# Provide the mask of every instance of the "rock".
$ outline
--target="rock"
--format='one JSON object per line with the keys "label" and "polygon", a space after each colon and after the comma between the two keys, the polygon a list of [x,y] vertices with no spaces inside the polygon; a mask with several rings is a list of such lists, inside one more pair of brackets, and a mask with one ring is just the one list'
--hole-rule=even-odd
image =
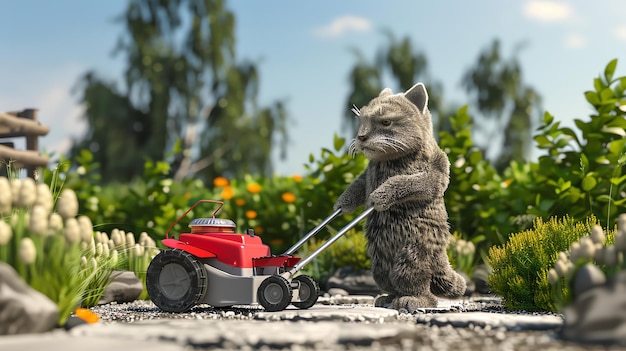
{"label": "rock", "polygon": [[616,344],[626,346],[626,271],[621,271],[602,285],[593,287],[575,296],[573,303],[565,308],[563,312],[565,320],[561,335],[565,340],[587,343]]}
{"label": "rock", "polygon": [[113,302],[124,303],[135,301],[139,296],[143,290],[143,284],[132,271],[113,271],[111,274],[111,283],[106,287],[102,297],[101,298],[98,303],[101,304],[105,304]]}
{"label": "rock", "polygon": [[367,270],[356,270],[351,267],[342,267],[335,272],[327,281],[325,285],[330,294],[332,288],[333,294],[344,294],[344,290],[349,295],[366,295],[375,296],[379,294],[380,290],[373,278],[371,271]]}
{"label": "rock", "polygon": [[580,296],[586,291],[594,287],[595,286],[599,286],[605,284],[606,278],[604,274],[598,267],[594,265],[589,263],[580,268],[576,273],[573,280],[573,292],[572,290],[574,296]]}
{"label": "rock", "polygon": [[56,327],[58,323],[58,310],[56,304],[43,294],[29,287],[11,266],[5,263],[0,262],[0,335],[32,333],[40,333],[48,331]]}
{"label": "rock", "polygon": [[475,292],[482,294],[491,294],[492,292],[489,287],[488,283],[490,272],[491,274],[491,269],[488,265],[484,264],[480,264],[475,267],[472,276],[472,280],[474,284],[475,288]]}

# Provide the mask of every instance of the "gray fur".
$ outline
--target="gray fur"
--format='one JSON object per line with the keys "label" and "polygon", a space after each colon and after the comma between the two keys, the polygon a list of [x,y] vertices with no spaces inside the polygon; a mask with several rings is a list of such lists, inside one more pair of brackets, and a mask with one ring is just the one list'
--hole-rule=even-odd
{"label": "gray fur", "polygon": [[353,109],[359,119],[358,135],[350,144],[350,153],[361,152],[370,160],[367,168],[339,197],[334,207],[348,213],[363,205],[374,205],[375,211],[368,216],[365,230],[374,278],[381,289],[388,294],[376,299],[376,305],[408,310],[412,312],[419,308],[437,306],[436,296],[455,298],[462,296],[466,287],[465,280],[451,268],[446,254],[449,238],[448,217],[444,201],[444,193],[449,183],[449,161],[446,154],[439,148],[433,135],[431,115],[427,107],[428,95],[423,84],[419,83],[403,94],[394,94],[387,88],[361,109]]}

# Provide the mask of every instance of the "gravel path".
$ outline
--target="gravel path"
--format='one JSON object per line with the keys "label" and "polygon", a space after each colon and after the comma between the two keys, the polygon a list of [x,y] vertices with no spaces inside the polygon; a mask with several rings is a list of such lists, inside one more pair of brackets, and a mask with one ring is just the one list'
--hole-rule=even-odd
{"label": "gravel path", "polygon": [[206,306],[197,306],[187,313],[164,313],[148,301],[138,301],[128,304],[112,304],[97,306],[92,309],[100,318],[100,322],[92,325],[80,325],[68,331],[58,330],[46,334],[0,337],[0,351],[14,351],[56,350],[63,351],[103,351],[122,350],[145,351],[194,350],[499,350],[549,351],[554,350],[626,350],[626,348],[576,344],[561,340],[558,334],[563,318],[557,314],[508,313],[503,309],[498,298],[484,297],[458,301],[440,301],[439,308],[426,310],[413,314],[373,307],[371,297],[353,296],[337,298],[322,297],[319,303],[308,310],[289,309],[284,311],[269,313],[259,308],[247,306],[223,309],[217,309]]}

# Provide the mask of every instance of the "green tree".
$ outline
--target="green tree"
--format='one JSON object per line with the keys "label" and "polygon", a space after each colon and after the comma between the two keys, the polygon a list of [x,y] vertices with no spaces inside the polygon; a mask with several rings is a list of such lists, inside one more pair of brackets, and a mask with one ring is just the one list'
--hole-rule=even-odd
{"label": "green tree", "polygon": [[83,76],[77,89],[82,92],[81,100],[87,106],[85,116],[89,129],[83,139],[75,142],[73,153],[88,147],[94,154],[94,161],[101,163],[103,181],[128,180],[140,174],[145,158],[161,160],[172,150],[176,151],[172,160],[172,174],[178,179],[193,175],[200,178],[209,179],[219,175],[233,177],[248,173],[270,174],[272,167],[270,156],[276,142],[280,142],[284,154],[287,138],[286,123],[287,115],[283,103],[279,101],[265,108],[256,103],[259,75],[253,63],[236,61],[234,33],[235,17],[226,7],[225,0],[132,0],[119,20],[125,28],[114,53],[125,56],[126,66],[122,91],[114,82],[106,82],[91,71]]}
{"label": "green tree", "polygon": [[[497,169],[501,171],[513,160],[522,162],[527,160],[531,150],[532,139],[531,130],[533,125],[541,115],[539,94],[523,81],[521,66],[516,56],[506,59],[501,56],[499,40],[494,40],[486,49],[481,52],[474,66],[467,71],[462,79],[462,83],[470,97],[470,106],[474,106],[480,118],[476,122],[476,132],[482,136],[477,139],[477,143],[494,162]],[[497,146],[493,145],[494,140],[498,140],[498,135],[503,130],[501,145]]]}

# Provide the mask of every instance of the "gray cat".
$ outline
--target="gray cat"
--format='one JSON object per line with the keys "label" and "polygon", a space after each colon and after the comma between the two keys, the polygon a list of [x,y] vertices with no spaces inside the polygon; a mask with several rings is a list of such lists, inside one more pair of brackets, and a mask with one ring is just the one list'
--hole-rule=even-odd
{"label": "gray cat", "polygon": [[431,115],[427,107],[428,97],[424,84],[418,83],[403,94],[394,94],[387,88],[360,110],[353,109],[359,120],[358,136],[350,144],[350,153],[362,152],[369,161],[366,171],[355,179],[338,199],[333,207],[347,214],[362,205],[374,206],[375,210],[368,216],[365,228],[372,271],[379,288],[389,294],[380,296],[375,301],[376,306],[407,310],[413,312],[419,308],[438,306],[436,296],[453,298],[462,296],[466,288],[466,281],[451,268],[446,252],[449,240],[449,223],[443,195],[449,184],[449,161],[446,154],[440,149],[433,135]]}

